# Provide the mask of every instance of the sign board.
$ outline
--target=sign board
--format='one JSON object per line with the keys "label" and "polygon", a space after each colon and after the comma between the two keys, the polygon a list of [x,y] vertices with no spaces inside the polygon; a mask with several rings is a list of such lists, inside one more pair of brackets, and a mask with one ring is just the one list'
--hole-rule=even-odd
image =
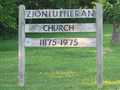
{"label": "sign board", "polygon": [[38,47],[96,47],[96,38],[25,38],[25,47],[33,47],[31,46]]}
{"label": "sign board", "polygon": [[49,10],[25,10],[25,19],[32,19],[43,18],[47,19],[48,18],[95,18],[96,16],[96,10],[94,9],[55,9],[51,10],[47,9]]}
{"label": "sign board", "polygon": [[83,24],[73,23],[68,23],[64,24],[25,24],[25,33],[29,33],[44,32],[44,33],[47,32],[96,32],[96,23],[87,23]]}
{"label": "sign board", "polygon": [[[25,82],[25,47],[97,47],[97,79],[98,87],[103,87],[103,37],[103,29],[103,15],[102,6],[99,2],[96,6],[96,9],[56,9],[38,10],[26,10],[24,5],[20,5],[19,8],[19,86],[24,86]],[[56,33],[63,32],[96,32],[97,36],[96,38],[57,38],[25,38],[25,33],[38,33],[36,32],[43,33],[49,33],[58,32]],[[73,23],[55,24],[57,23],[49,24],[25,24],[25,19],[42,19],[40,18],[44,19],[63,18],[96,18],[96,23],[83,23],[81,24],[77,23]]]}

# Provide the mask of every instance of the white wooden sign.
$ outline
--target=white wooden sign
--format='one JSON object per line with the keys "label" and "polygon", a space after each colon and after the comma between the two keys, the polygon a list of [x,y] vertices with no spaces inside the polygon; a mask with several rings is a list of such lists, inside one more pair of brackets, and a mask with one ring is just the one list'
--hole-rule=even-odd
{"label": "white wooden sign", "polygon": [[73,23],[68,23],[64,24],[25,24],[25,33],[29,33],[44,32],[44,33],[47,32],[96,32],[96,23],[87,23],[83,24]]}
{"label": "white wooden sign", "polygon": [[[98,87],[103,87],[103,15],[102,6],[99,2],[96,6],[96,9],[56,9],[38,10],[26,10],[24,5],[20,5],[19,8],[19,86],[24,86],[25,82],[25,47],[97,47],[97,81]],[[97,33],[96,38],[57,38],[25,38],[25,33],[38,33],[36,32],[42,33],[40,32],[44,33],[63,32],[95,32]],[[73,23],[55,24],[57,23],[49,24],[25,24],[25,19],[40,19],[40,18],[44,19],[53,18],[96,18],[96,23],[83,23],[81,24],[77,23]]]}
{"label": "white wooden sign", "polygon": [[25,47],[33,47],[31,46],[38,47],[96,47],[96,38],[25,38]]}
{"label": "white wooden sign", "polygon": [[93,9],[55,9],[51,10],[47,9],[49,10],[25,10],[25,19],[32,19],[43,18],[47,19],[45,18],[95,18],[96,16],[96,12],[95,11],[97,10]]}

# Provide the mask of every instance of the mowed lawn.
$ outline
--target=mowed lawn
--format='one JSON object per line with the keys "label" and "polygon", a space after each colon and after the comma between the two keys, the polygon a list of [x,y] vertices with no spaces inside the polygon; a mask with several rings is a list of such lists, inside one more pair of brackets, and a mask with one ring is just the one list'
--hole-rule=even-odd
{"label": "mowed lawn", "polygon": [[[8,40],[1,40],[0,43],[0,90],[120,90],[120,45],[109,45],[110,42],[112,37],[113,29],[112,31],[113,27],[112,24],[104,24],[103,37],[103,45],[104,57],[103,61],[104,77],[104,87],[102,88],[98,88],[97,85],[97,68],[96,55],[97,57],[96,51],[96,47],[44,47],[26,47],[25,52],[26,50],[25,56],[26,54],[25,60],[26,58],[25,65],[25,84],[23,87],[19,87],[18,74],[18,37]],[[96,37],[96,33],[42,33],[38,34],[27,34],[26,37],[43,38],[84,38],[86,37],[91,38],[95,38]]]}

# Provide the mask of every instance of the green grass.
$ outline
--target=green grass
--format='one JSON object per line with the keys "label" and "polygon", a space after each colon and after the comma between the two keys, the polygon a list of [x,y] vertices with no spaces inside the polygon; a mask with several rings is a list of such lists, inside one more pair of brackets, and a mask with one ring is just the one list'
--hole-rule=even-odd
{"label": "green grass", "polygon": [[[112,28],[113,28],[111,24],[104,24],[103,39],[103,43],[104,43],[103,47],[105,52],[106,50],[108,52],[104,54],[104,60],[103,58],[104,66],[104,87],[101,89],[97,87],[97,74],[96,53],[96,49],[95,47],[89,48],[85,47],[81,48],[75,47],[76,48],[65,47],[61,48],[55,47],[27,47],[26,50],[26,55],[25,60],[26,58],[25,71],[25,84],[23,87],[19,87],[18,76],[18,39],[16,38],[9,40],[0,41],[0,90],[120,90],[120,45],[109,45],[110,41],[112,37]],[[30,37],[55,38],[61,38],[66,37],[70,38],[85,37],[96,37],[95,33],[57,33],[45,34],[41,33],[43,34],[36,34],[30,35],[32,34],[27,34],[26,37]]]}

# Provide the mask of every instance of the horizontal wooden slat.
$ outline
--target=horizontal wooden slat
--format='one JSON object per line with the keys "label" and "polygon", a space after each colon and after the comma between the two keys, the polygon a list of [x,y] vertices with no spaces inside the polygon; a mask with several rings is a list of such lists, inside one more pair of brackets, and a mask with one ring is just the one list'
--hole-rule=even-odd
{"label": "horizontal wooden slat", "polygon": [[25,38],[25,46],[28,47],[96,47],[96,38]]}
{"label": "horizontal wooden slat", "polygon": [[94,23],[88,23],[82,24],[72,23],[70,24],[25,24],[25,32],[28,33],[45,32],[96,32],[96,24]]}
{"label": "horizontal wooden slat", "polygon": [[25,19],[33,19],[44,18],[48,19],[46,18],[95,18],[96,16],[96,9],[48,9],[44,10],[25,10]]}

